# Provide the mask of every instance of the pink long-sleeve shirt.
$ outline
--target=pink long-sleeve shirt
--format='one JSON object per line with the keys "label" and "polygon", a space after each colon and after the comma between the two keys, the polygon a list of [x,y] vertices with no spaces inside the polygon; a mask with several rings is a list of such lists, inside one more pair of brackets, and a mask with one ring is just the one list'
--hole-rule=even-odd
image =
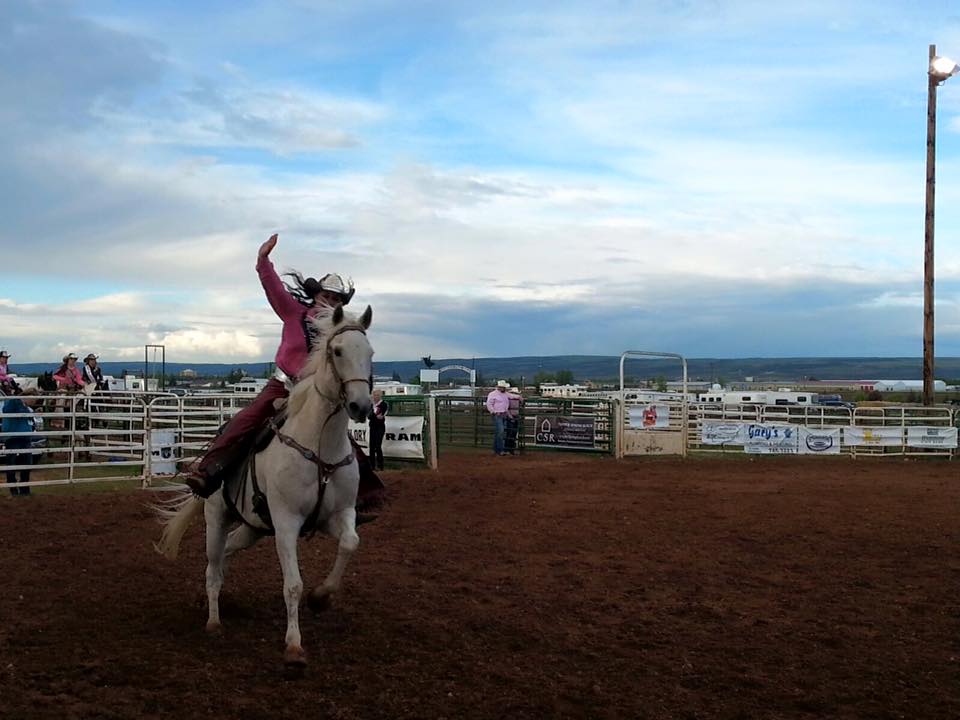
{"label": "pink long-sleeve shirt", "polygon": [[296,300],[287,290],[270,260],[265,257],[258,259],[256,267],[261,283],[269,303],[282,322],[281,342],[275,357],[276,366],[291,377],[296,378],[307,362],[310,351],[307,340],[305,323],[308,317],[314,317],[320,309],[316,307],[308,308]]}
{"label": "pink long-sleeve shirt", "polygon": [[58,389],[79,387],[83,387],[84,383],[80,369],[76,366],[72,367],[67,366],[62,373],[54,373],[53,378],[57,383]]}
{"label": "pink long-sleeve shirt", "polygon": [[8,365],[7,363],[0,363],[0,382],[9,382],[11,379],[9,374]]}
{"label": "pink long-sleeve shirt", "polygon": [[488,395],[486,402],[486,406],[489,412],[494,415],[507,414],[510,408],[510,394],[504,391],[496,390],[492,390]]}

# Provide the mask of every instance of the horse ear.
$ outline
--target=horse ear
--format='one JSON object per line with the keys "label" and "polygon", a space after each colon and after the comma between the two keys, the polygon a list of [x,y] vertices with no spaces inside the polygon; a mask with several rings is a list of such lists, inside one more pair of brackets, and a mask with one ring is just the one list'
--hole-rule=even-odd
{"label": "horse ear", "polygon": [[372,308],[368,305],[366,309],[362,315],[360,321],[364,329],[369,329],[372,319]]}
{"label": "horse ear", "polygon": [[332,321],[335,326],[342,322],[344,316],[344,312],[342,304],[337,304],[334,310],[332,317]]}

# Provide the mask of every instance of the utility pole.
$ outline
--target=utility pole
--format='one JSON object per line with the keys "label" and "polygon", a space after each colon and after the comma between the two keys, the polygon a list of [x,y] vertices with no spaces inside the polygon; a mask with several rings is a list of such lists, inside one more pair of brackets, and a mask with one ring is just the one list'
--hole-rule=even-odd
{"label": "utility pole", "polygon": [[934,247],[935,187],[936,108],[938,79],[932,72],[932,65],[936,55],[936,45],[930,44],[929,49],[927,122],[926,185],[924,249],[924,293],[923,370],[923,405],[929,406],[934,404]]}

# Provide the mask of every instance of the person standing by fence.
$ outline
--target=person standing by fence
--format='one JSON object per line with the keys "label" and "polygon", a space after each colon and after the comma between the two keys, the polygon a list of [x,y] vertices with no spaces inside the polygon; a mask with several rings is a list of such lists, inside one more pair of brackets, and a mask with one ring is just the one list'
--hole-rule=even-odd
{"label": "person standing by fence", "polygon": [[505,448],[505,438],[506,422],[509,415],[510,403],[510,397],[508,393],[508,383],[503,380],[499,380],[495,389],[488,394],[486,402],[486,407],[489,413],[493,416],[495,432],[494,437],[494,454],[500,456],[507,455]]}
{"label": "person standing by fence", "polygon": [[520,414],[522,402],[522,396],[517,392],[513,392],[511,388],[507,393],[509,400],[509,409],[505,424],[505,440],[504,451],[511,455],[515,455],[518,444],[518,438],[520,427]]}
{"label": "person standing by fence", "polygon": [[368,419],[370,438],[370,458],[375,470],[384,470],[384,457],[382,447],[385,431],[385,419],[388,412],[388,403],[383,399],[381,390],[373,390],[372,394],[373,404]]}
{"label": "person standing by fence", "polygon": [[[3,455],[0,464],[11,466],[28,466],[33,464],[33,455],[30,448],[32,438],[28,435],[7,435],[7,433],[29,433],[34,431],[34,419],[29,416],[33,413],[27,403],[33,404],[32,397],[26,400],[21,396],[9,398],[3,402],[2,411],[4,415],[0,429],[4,434],[4,444],[8,453]],[[6,470],[6,480],[12,496],[27,496],[31,495],[29,487],[16,487],[18,470]],[[30,479],[30,468],[19,470],[19,483],[28,483]],[[8,417],[7,414],[18,414],[24,417]],[[28,391],[23,395],[31,395],[33,391]]]}

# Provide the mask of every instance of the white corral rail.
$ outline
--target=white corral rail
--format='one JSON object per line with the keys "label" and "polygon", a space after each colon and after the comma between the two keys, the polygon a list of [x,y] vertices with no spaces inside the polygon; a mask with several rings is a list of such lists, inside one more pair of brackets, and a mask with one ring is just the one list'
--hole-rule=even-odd
{"label": "white corral rail", "polygon": [[[62,394],[37,396],[38,404],[32,413],[0,413],[0,418],[30,418],[39,421],[40,429],[29,432],[9,432],[4,436],[28,436],[32,442],[29,450],[7,449],[0,443],[0,487],[6,479],[6,471],[31,470],[31,481],[24,486],[66,485],[75,483],[137,480],[144,488],[175,473],[178,461],[199,455],[226,422],[254,399],[251,394],[218,393],[178,396],[170,393],[110,392],[97,392],[94,396]],[[426,437],[431,444],[426,450],[427,466],[437,468],[436,435],[436,411],[425,402]],[[29,453],[32,458],[32,465],[15,464],[8,458]]]}

